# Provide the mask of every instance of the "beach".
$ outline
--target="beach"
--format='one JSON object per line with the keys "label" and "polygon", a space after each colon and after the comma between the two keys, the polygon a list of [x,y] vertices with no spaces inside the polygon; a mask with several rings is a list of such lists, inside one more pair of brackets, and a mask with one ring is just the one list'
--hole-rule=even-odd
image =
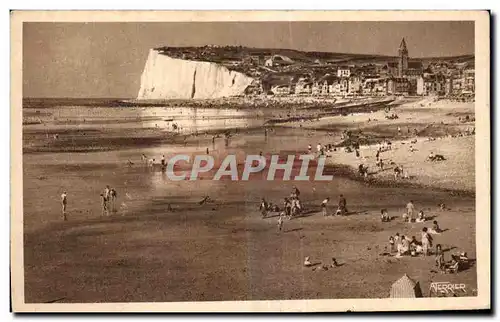
{"label": "beach", "polygon": [[[407,274],[418,280],[426,297],[431,282],[439,280],[466,284],[471,296],[478,286],[475,266],[458,274],[442,276],[435,271],[433,256],[400,258],[381,256],[388,244],[389,237],[397,233],[420,238],[421,229],[436,220],[446,231],[434,237],[434,243],[443,245],[447,255],[464,250],[471,259],[475,259],[475,210],[474,135],[461,135],[473,126],[474,104],[415,99],[406,103],[387,106],[400,118],[388,121],[385,106],[378,106],[372,111],[303,111],[299,109],[286,113],[279,109],[208,109],[185,107],[57,107],[24,109],[23,145],[25,268],[25,302],[88,302],[261,300],[351,298],[386,298],[395,276]],[[309,144],[315,147],[317,143],[334,145],[337,151],[327,152],[328,171],[335,177],[330,182],[266,180],[234,181],[225,180],[171,181],[156,167],[149,169],[140,158],[143,153],[159,162],[162,155],[167,159],[178,153],[192,155],[209,153],[217,160],[234,153],[240,162],[247,154],[305,155]],[[299,189],[307,214],[285,222],[283,232],[277,232],[277,214],[262,220],[258,207],[262,196],[280,206],[294,185]],[[347,198],[350,215],[343,217],[322,217],[320,205],[325,196],[331,198],[330,212],[334,213],[340,193]],[[115,212],[102,217],[99,196],[107,184],[119,191]],[[410,199],[432,219],[424,223],[403,223],[400,217]],[[351,131],[365,140],[360,147],[360,157],[343,151],[343,131]],[[302,266],[305,256],[327,264],[334,256],[341,266],[318,272]],[[380,154],[388,169],[380,172],[375,165],[377,142],[390,139],[393,148]],[[59,197],[65,189],[68,193],[68,221],[62,221]],[[411,178],[394,180],[391,162],[404,167]],[[366,180],[355,173],[360,162],[368,166],[370,174]],[[444,155],[447,160],[436,162],[425,161],[430,152]],[[388,223],[381,222],[379,217],[382,207],[395,219]],[[450,210],[439,210],[439,203],[445,203]],[[206,196],[210,196],[211,202],[198,204]],[[228,131],[232,134],[227,141],[223,134]],[[458,121],[467,115],[469,122]]]}

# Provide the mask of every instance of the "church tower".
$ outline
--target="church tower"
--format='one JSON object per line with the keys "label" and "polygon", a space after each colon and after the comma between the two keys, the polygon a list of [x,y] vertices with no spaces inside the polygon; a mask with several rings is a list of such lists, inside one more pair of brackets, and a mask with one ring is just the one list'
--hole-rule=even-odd
{"label": "church tower", "polygon": [[398,52],[399,56],[398,63],[398,76],[401,77],[403,76],[408,68],[408,52],[405,40],[403,37]]}

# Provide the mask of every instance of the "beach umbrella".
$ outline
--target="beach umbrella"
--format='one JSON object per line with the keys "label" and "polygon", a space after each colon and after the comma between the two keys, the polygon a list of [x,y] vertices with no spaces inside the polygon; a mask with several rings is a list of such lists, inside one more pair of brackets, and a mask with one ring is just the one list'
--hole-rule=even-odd
{"label": "beach umbrella", "polygon": [[390,298],[413,298],[422,297],[422,292],[419,283],[414,281],[406,274],[399,279],[399,280],[392,284],[390,294]]}

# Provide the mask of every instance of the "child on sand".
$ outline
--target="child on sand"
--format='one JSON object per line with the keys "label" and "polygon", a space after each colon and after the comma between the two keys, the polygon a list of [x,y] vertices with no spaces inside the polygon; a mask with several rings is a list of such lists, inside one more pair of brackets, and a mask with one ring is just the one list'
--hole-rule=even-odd
{"label": "child on sand", "polygon": [[421,243],[416,240],[415,236],[412,236],[412,238],[410,241],[410,251],[412,256],[416,256],[420,253],[422,253],[422,248]]}
{"label": "child on sand", "polygon": [[394,177],[396,181],[399,177],[402,171],[399,166],[396,166],[394,169]]}
{"label": "child on sand", "polygon": [[67,194],[65,190],[62,195],[61,193],[61,198],[62,210],[63,220],[66,221],[67,219],[66,209],[67,205]]}
{"label": "child on sand", "polygon": [[395,241],[393,236],[391,236],[389,237],[390,251],[391,253],[395,252]]}
{"label": "child on sand", "polygon": [[302,210],[299,198],[293,197],[291,199],[291,210],[292,216],[298,215],[301,211]]}
{"label": "child on sand", "polygon": [[414,219],[414,208],[413,200],[409,200],[411,201],[406,205],[407,213],[409,218],[409,222],[412,222]]}
{"label": "child on sand", "polygon": [[348,210],[347,209],[347,203],[346,198],[342,195],[344,194],[340,194],[339,198],[338,209],[337,211],[338,213],[340,209],[340,215],[342,215],[347,214]]}
{"label": "child on sand", "polygon": [[327,204],[329,200],[329,197],[327,197],[327,198],[323,200],[321,205],[322,213],[324,217],[328,216],[327,209]]}
{"label": "child on sand", "polygon": [[292,208],[290,200],[288,198],[284,198],[284,211],[287,218],[290,219],[291,217],[291,208]]}
{"label": "child on sand", "polygon": [[398,256],[400,256],[407,255],[409,251],[409,243],[408,239],[404,236],[401,236],[401,243],[399,243],[397,247],[398,252]]}
{"label": "child on sand", "polygon": [[425,226],[422,230],[422,240],[423,254],[426,256],[430,255],[429,254],[429,248],[432,247],[432,238],[428,232],[428,230]]}
{"label": "child on sand", "polygon": [[403,213],[402,216],[403,222],[409,222],[409,217],[407,213]]}
{"label": "child on sand", "polygon": [[442,231],[439,226],[438,222],[435,220],[433,221],[433,225],[432,227],[429,231],[430,234],[440,234]]}
{"label": "child on sand", "polygon": [[416,221],[417,222],[425,222],[426,220],[425,216],[423,211],[421,211],[423,210],[419,211]]}
{"label": "child on sand", "polygon": [[390,220],[388,214],[387,209],[382,209],[381,212],[381,221],[384,222],[389,222]]}
{"label": "child on sand", "polygon": [[117,193],[115,189],[113,188],[111,188],[109,193],[110,207],[112,212],[116,212],[116,207],[115,205],[117,197]]}
{"label": "child on sand", "polygon": [[283,219],[284,215],[283,217],[282,212],[279,216],[277,226],[278,224],[278,232],[281,232],[282,231],[283,223]]}
{"label": "child on sand", "polygon": [[262,217],[262,218],[266,218],[267,215],[268,205],[267,201],[263,198],[262,197],[261,202],[259,209],[261,211]]}
{"label": "child on sand", "polygon": [[107,198],[106,200],[105,194],[100,194],[102,210],[102,215],[108,215],[107,202]]}
{"label": "child on sand", "polygon": [[441,245],[437,243],[436,248],[436,255],[435,259],[436,265],[437,266],[439,270],[443,270],[445,265],[444,254],[442,251]]}

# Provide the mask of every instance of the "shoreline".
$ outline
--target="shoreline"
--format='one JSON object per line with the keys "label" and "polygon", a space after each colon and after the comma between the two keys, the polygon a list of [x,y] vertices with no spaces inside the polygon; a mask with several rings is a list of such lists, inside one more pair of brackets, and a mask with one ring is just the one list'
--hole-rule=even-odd
{"label": "shoreline", "polygon": [[[165,145],[181,149],[185,147],[192,149],[196,146],[209,146],[212,136],[222,139],[225,133],[235,134],[234,140],[242,140],[259,136],[259,132],[266,128],[274,129],[268,138],[276,137],[301,138],[302,142],[291,140],[296,148],[301,146],[305,149],[307,142],[315,142],[330,143],[339,150],[327,160],[326,166],[332,165],[339,169],[344,166],[349,168],[341,172],[343,177],[376,186],[384,187],[396,185],[402,187],[431,188],[458,194],[474,195],[475,189],[469,187],[476,185],[469,183],[458,189],[447,188],[450,184],[446,173],[430,173],[431,177],[422,179],[421,174],[417,174],[417,183],[411,179],[401,179],[396,182],[392,178],[392,172],[388,171],[380,174],[376,172],[367,179],[360,178],[357,172],[357,165],[362,162],[372,170],[377,168],[374,163],[374,146],[378,142],[388,139],[394,142],[396,149],[381,156],[389,169],[395,167],[388,164],[392,161],[400,165],[406,163],[405,159],[416,159],[417,155],[426,156],[424,152],[415,153],[410,156],[407,151],[411,141],[419,141],[414,146],[436,146],[436,143],[425,143],[429,137],[437,138],[439,144],[446,146],[452,143],[457,146],[446,134],[451,135],[474,123],[456,123],[455,118],[471,112],[450,109],[449,102],[432,102],[438,107],[418,107],[422,101],[405,102],[401,102],[362,104],[339,108],[333,112],[304,114],[283,119],[273,118],[274,114],[266,115],[270,118],[261,125],[234,127],[209,128],[198,131],[194,129],[184,133],[155,128],[127,128],[92,130],[81,129],[76,132],[71,130],[56,141],[49,142],[50,145],[32,146],[23,146],[23,156],[56,153],[92,153],[122,151],[129,153],[135,150],[160,148]],[[341,147],[352,144],[353,139],[361,145],[362,159],[354,159],[353,153],[344,153]],[[396,120],[385,120],[383,108],[390,105],[390,113],[398,113],[401,117]],[[352,141],[340,140],[341,131],[353,130]],[[35,138],[46,134],[48,130],[27,130],[27,134]],[[404,165],[405,169],[412,171],[418,171],[420,167],[426,167],[427,163],[419,163],[417,167]],[[419,130],[417,134],[410,135],[410,126],[416,126]],[[396,127],[405,126],[405,132],[398,135]],[[247,154],[256,154],[259,150],[253,150]],[[419,116],[422,120],[414,118],[418,110]],[[412,123],[421,124],[420,128]],[[267,118],[263,115],[254,117]],[[453,161],[445,161],[452,165]],[[439,104],[446,106],[441,109]],[[445,119],[446,123],[438,122]],[[268,149],[262,146],[258,149]],[[423,184],[429,182],[436,182],[431,184]]]}
{"label": "shoreline", "polygon": [[401,179],[397,181],[374,177],[369,177],[366,179],[358,174],[356,168],[350,165],[338,163],[339,164],[332,164],[325,167],[344,168],[341,173],[337,173],[340,177],[349,179],[358,182],[363,183],[370,187],[381,188],[399,188],[430,189],[439,192],[448,193],[453,196],[462,196],[468,198],[475,198],[476,194],[475,190],[463,189],[454,189],[442,187],[438,185],[427,185],[417,182],[405,181],[406,179]]}

